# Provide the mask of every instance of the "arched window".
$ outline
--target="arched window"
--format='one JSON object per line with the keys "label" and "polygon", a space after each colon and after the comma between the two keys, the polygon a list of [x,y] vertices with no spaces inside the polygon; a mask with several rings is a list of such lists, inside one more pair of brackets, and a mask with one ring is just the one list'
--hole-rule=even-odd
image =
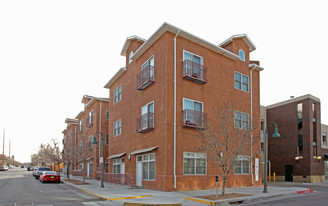
{"label": "arched window", "polygon": [[131,51],[129,55],[129,65],[132,61],[132,59],[131,59],[133,55],[133,51]]}
{"label": "arched window", "polygon": [[241,48],[239,51],[239,56],[240,60],[245,61],[245,54],[243,50]]}

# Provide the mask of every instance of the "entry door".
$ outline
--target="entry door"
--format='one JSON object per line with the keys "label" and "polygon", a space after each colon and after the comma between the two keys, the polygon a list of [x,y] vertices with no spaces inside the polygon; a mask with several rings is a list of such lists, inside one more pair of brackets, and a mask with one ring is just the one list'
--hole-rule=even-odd
{"label": "entry door", "polygon": [[137,156],[136,169],[136,186],[142,186],[142,156]]}
{"label": "entry door", "polygon": [[292,183],[293,179],[293,165],[285,165],[285,181],[291,181]]}
{"label": "entry door", "polygon": [[125,166],[124,157],[123,159],[122,157],[120,166],[121,180],[121,184],[124,184],[125,182]]}

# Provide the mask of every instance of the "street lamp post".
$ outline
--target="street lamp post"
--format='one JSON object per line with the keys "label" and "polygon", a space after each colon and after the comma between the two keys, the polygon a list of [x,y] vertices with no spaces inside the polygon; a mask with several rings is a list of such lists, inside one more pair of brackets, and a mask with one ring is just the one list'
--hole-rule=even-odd
{"label": "street lamp post", "polygon": [[264,168],[264,188],[263,193],[268,193],[267,186],[267,171],[268,155],[268,128],[270,124],[273,124],[275,127],[274,132],[272,136],[273,137],[280,137],[280,134],[278,132],[277,124],[273,122],[271,122],[267,123],[267,125],[265,135],[265,156],[264,165],[265,163]]}
{"label": "street lamp post", "polygon": [[104,188],[103,179],[104,168],[102,167],[104,166],[103,159],[103,136],[101,132],[96,132],[94,135],[94,139],[92,143],[93,144],[98,144],[98,142],[96,140],[96,135],[100,136],[99,137],[100,147],[100,152],[99,161],[101,168],[101,183],[100,187],[103,188]]}

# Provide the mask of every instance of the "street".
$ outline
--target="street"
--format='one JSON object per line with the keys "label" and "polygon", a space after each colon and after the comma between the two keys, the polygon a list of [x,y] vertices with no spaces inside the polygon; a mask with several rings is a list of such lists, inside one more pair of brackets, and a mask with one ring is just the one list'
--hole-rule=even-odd
{"label": "street", "polygon": [[[284,183],[273,184],[273,186],[286,187],[297,187],[312,188],[314,192],[313,193],[305,194],[301,194],[303,195],[297,194],[284,196],[280,196],[266,199],[260,200],[254,202],[250,202],[243,204],[241,204],[245,206],[248,205],[258,206],[262,205],[271,206],[280,206],[284,205],[293,206],[310,205],[323,206],[327,205],[328,199],[327,192],[328,194],[328,184],[327,182],[323,183],[315,183],[317,184],[306,183],[308,184],[294,183],[293,182],[287,183],[288,182]],[[270,188],[268,190],[270,193]]]}
{"label": "street", "polygon": [[26,168],[16,168],[0,172],[0,206],[7,205],[58,205],[62,206],[69,205],[87,205],[94,201],[101,201],[96,197],[92,196],[68,186],[64,184],[50,183],[42,183],[34,178],[31,171],[27,171]]}

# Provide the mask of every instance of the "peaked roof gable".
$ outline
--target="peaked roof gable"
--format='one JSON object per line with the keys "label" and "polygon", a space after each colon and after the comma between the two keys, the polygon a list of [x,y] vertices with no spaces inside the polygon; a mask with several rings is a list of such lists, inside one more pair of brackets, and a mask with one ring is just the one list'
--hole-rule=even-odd
{"label": "peaked roof gable", "polygon": [[256,46],[254,44],[246,34],[237,34],[239,35],[234,35],[229,38],[220,44],[218,45],[221,47],[223,47],[231,43],[234,39],[238,39],[240,38],[246,43],[249,48],[250,53],[251,52],[255,50],[256,48]]}

